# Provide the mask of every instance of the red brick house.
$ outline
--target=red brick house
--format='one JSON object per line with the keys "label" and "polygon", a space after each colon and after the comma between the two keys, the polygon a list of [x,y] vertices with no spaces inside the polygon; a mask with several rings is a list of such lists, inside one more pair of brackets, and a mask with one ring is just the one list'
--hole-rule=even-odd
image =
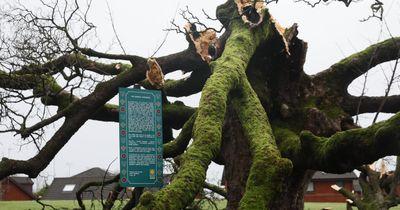
{"label": "red brick house", "polygon": [[341,174],[333,174],[317,171],[313,176],[311,180],[308,185],[307,190],[304,197],[304,202],[346,202],[346,198],[335,190],[331,188],[331,185],[336,185],[340,187],[343,187],[351,191],[360,192],[361,190],[358,182],[358,178],[353,172]]}
{"label": "red brick house", "polygon": [[27,177],[7,177],[0,181],[0,200],[6,201],[17,200],[33,200],[34,196],[32,191],[33,185],[33,183],[31,179]]}

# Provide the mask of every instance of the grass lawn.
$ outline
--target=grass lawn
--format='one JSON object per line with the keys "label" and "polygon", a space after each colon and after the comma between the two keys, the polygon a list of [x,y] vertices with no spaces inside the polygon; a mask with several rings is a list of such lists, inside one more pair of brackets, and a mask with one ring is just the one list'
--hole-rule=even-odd
{"label": "grass lawn", "polygon": [[[304,210],[320,210],[323,208],[329,208],[333,210],[346,210],[346,204],[344,203],[314,203],[308,202],[310,203],[305,203]],[[400,206],[395,207],[391,208],[391,210],[400,210]],[[354,207],[353,209],[358,209]]]}
{"label": "grass lawn", "polygon": [[323,208],[329,208],[333,210],[346,210],[346,204],[344,203],[305,203],[304,210],[321,210]]}
{"label": "grass lawn", "polygon": [[[0,210],[41,210],[42,206],[35,201],[0,201]],[[43,203],[52,205],[53,206],[58,209],[69,209],[78,208],[79,206],[76,200],[54,200],[50,201],[44,200]],[[94,209],[98,210],[102,209],[101,204],[97,201],[95,201],[93,206],[92,206],[90,201],[86,200],[84,202],[86,209]],[[117,201],[114,206],[117,207],[120,203],[121,202]],[[48,207],[44,208],[47,210],[51,210],[53,208]],[[119,208],[114,208],[117,209]]]}

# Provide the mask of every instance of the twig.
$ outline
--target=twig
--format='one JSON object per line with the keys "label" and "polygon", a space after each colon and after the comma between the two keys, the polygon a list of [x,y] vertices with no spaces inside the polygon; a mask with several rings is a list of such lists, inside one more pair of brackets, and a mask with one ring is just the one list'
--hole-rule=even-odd
{"label": "twig", "polygon": [[206,18],[211,20],[215,21],[219,20],[217,18],[213,18],[207,14],[205,10],[203,8],[202,11]]}
{"label": "twig", "polygon": [[[368,74],[369,71],[368,70],[365,74],[364,79],[362,92],[359,98],[359,101],[357,105],[356,120],[356,122],[354,123],[358,124],[360,109],[363,97],[364,97],[365,93],[366,86],[367,82]],[[378,49],[379,48],[376,48],[370,59],[368,65],[368,69],[371,66],[373,59]],[[382,27],[381,27],[378,39],[378,42],[382,34]]]}
{"label": "twig", "polygon": [[[161,43],[155,51],[150,57],[154,57],[157,52],[159,51],[166,41],[169,34],[170,30],[166,30],[166,33],[164,37],[162,42]],[[170,27],[171,29],[173,25],[175,25],[174,23],[176,16],[178,10],[179,4],[178,4],[175,10],[174,17],[172,21],[171,20],[170,24],[171,22]]]}
{"label": "twig", "polygon": [[375,0],[375,3],[371,4],[372,15],[371,15],[366,18],[361,20],[361,22],[363,22],[367,21],[372,18],[378,18],[381,22],[383,19],[383,11],[384,13],[383,3],[381,1],[377,0]]}
{"label": "twig", "polygon": [[107,6],[109,14],[109,15],[111,22],[111,23],[113,30],[115,36],[118,42],[120,47],[125,55],[126,55],[126,52],[123,46],[122,45],[122,44],[116,31],[116,29],[114,23],[113,17],[112,15],[110,6],[107,0],[106,1]]}
{"label": "twig", "polygon": [[[388,98],[388,96],[394,81],[396,73],[399,60],[399,58],[396,59],[394,68],[393,68],[391,77],[386,90],[385,93],[384,98],[381,103],[376,113],[372,123],[373,124],[375,123],[378,117],[378,116],[386,102]],[[394,37],[393,37],[387,24],[385,20],[385,24],[390,35],[394,42],[395,42]],[[398,52],[398,58],[400,55],[400,49]]]}
{"label": "twig", "polygon": [[105,180],[107,176],[110,166],[115,162],[117,158],[114,158],[109,164],[103,176],[100,194],[101,198],[101,203],[104,208],[105,206],[103,199],[103,193]]}
{"label": "twig", "polygon": [[36,202],[42,206],[42,210],[45,210],[46,207],[49,207],[54,210],[56,210],[58,209],[53,206],[52,205],[43,203],[38,197],[37,199],[35,199]]}
{"label": "twig", "polygon": [[115,182],[118,182],[120,177],[120,174],[117,174],[114,178],[105,181],[103,180],[99,182],[90,182],[85,184],[76,192],[76,196],[78,203],[82,210],[84,210],[86,209],[84,204],[82,200],[82,193],[87,189],[92,186],[101,186],[108,185]]}
{"label": "twig", "polygon": [[[322,1],[323,0],[319,0],[316,2],[312,3],[308,1],[304,0],[296,0],[293,2],[303,2],[312,7],[313,8],[317,5],[321,3]],[[324,0],[325,2],[327,1],[325,0]]]}

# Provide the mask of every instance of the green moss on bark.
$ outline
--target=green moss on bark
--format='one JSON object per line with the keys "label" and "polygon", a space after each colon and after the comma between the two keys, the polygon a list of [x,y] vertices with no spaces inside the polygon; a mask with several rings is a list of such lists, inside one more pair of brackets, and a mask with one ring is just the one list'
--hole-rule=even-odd
{"label": "green moss on bark", "polygon": [[299,154],[301,150],[301,145],[299,135],[290,129],[286,127],[273,126],[274,135],[277,141],[279,149],[281,152],[283,157],[285,157],[289,158],[293,161]]}
{"label": "green moss on bark", "polygon": [[[351,170],[357,165],[367,164],[383,156],[390,155],[398,155],[400,150],[400,136],[399,132],[400,124],[400,113],[398,113],[386,121],[380,122],[366,128],[353,129],[337,133],[328,138],[315,136],[310,132],[306,131],[301,133],[300,137],[302,145],[303,152],[307,153],[309,158],[310,158],[308,168],[340,173]],[[357,153],[353,151],[364,151],[361,153]],[[331,163],[338,163],[336,164],[329,164]]]}
{"label": "green moss on bark", "polygon": [[237,112],[246,137],[249,141],[250,148],[252,155],[252,164],[246,186],[246,190],[244,195],[240,202],[240,209],[268,209],[268,207],[275,197],[280,191],[282,184],[282,180],[291,173],[292,165],[290,160],[282,158],[275,142],[271,127],[268,121],[267,115],[254,91],[251,87],[247,80],[243,79],[242,89],[242,95],[232,101]]}
{"label": "green moss on bark", "polygon": [[[137,209],[182,209],[191,202],[202,187],[205,179],[206,171],[212,159],[216,157],[220,149],[222,128],[227,105],[227,98],[230,91],[246,86],[244,91],[253,93],[242,102],[248,104],[241,111],[243,125],[247,132],[247,136],[250,140],[251,149],[254,157],[245,195],[241,204],[241,209],[265,209],[279,190],[276,186],[280,187],[281,179],[291,171],[291,161],[281,158],[273,137],[271,128],[268,122],[264,109],[247,80],[245,72],[251,58],[259,44],[269,38],[275,31],[269,21],[265,22],[257,28],[250,29],[239,19],[233,19],[229,26],[231,34],[226,43],[224,51],[220,58],[210,64],[213,73],[206,83],[203,89],[197,118],[194,125],[194,142],[182,156],[181,165],[178,173],[172,183],[158,192],[144,203],[140,203]],[[265,11],[265,20],[269,20],[269,13]],[[228,14],[237,13],[231,10]],[[251,110],[251,106],[258,107]],[[242,103],[238,107],[243,107]],[[220,12],[224,9],[220,8]]]}
{"label": "green moss on bark", "polygon": [[183,125],[182,129],[177,138],[163,145],[164,149],[163,151],[164,153],[164,158],[169,157],[175,157],[178,155],[182,154],[187,146],[192,136],[192,132],[195,119],[196,119],[197,113],[196,113],[192,115],[192,117]]}
{"label": "green moss on bark", "polygon": [[395,43],[400,43],[400,37],[393,37],[386,40],[376,44],[370,46],[365,49],[346,58],[333,65],[327,70],[317,74],[313,80],[319,82],[324,83],[326,87],[329,87],[338,91],[342,93],[346,93],[348,86],[352,81],[372,68],[378,64],[383,63],[387,61],[394,60],[398,57],[399,45]]}

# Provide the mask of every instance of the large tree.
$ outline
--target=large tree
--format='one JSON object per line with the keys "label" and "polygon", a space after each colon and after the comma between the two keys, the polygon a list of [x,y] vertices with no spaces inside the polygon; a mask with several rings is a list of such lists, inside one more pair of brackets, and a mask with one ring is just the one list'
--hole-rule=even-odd
{"label": "large tree", "polygon": [[[303,209],[303,198],[307,184],[315,170],[336,173],[348,172],[364,164],[368,164],[383,156],[400,154],[400,113],[400,96],[374,97],[359,97],[349,94],[347,90],[351,82],[377,65],[400,57],[400,38],[395,37],[373,45],[344,59],[315,75],[306,75],[303,70],[308,44],[297,37],[298,32],[296,24],[286,29],[279,26],[262,4],[248,4],[243,0],[239,5],[231,0],[217,7],[216,16],[225,28],[217,40],[213,38],[214,29],[205,26],[197,33],[193,27],[173,28],[185,34],[189,44],[187,49],[170,55],[154,58],[165,75],[178,70],[192,73],[190,77],[180,80],[168,80],[163,84],[146,80],[146,72],[149,68],[148,59],[136,55],[104,53],[85,46],[85,36],[94,27],[87,19],[87,12],[75,3],[43,3],[49,13],[29,10],[20,5],[2,16],[6,21],[17,24],[12,37],[2,36],[2,55],[0,75],[1,99],[1,121],[6,127],[3,132],[12,132],[37,145],[39,152],[33,157],[27,160],[2,159],[0,163],[0,179],[13,174],[22,173],[36,178],[70,139],[88,120],[118,122],[118,105],[108,103],[118,92],[118,88],[139,84],[149,89],[160,88],[165,96],[183,97],[201,92],[199,108],[188,107],[181,103],[171,103],[164,97],[164,158],[176,158],[178,172],[170,184],[156,193],[146,192],[142,194],[138,204],[134,201],[129,203],[139,209],[181,209],[189,205],[203,187],[218,189],[205,183],[206,170],[212,161],[225,165],[226,195],[229,209]],[[389,119],[366,128],[360,128],[352,122],[352,115],[378,111],[396,114]],[[44,127],[58,121],[63,122],[46,142],[40,142]],[[192,25],[202,26],[198,19],[188,11],[183,15]],[[57,106],[57,112],[50,116],[37,111],[49,106]],[[104,207],[112,206],[115,193],[122,190],[117,186]],[[183,129],[174,140],[171,129]],[[18,103],[30,107],[25,111],[19,111]],[[40,118],[38,122],[32,124],[32,114]],[[343,1],[347,6],[352,1]],[[109,182],[118,181],[117,177]],[[188,146],[191,138],[194,142]]]}

